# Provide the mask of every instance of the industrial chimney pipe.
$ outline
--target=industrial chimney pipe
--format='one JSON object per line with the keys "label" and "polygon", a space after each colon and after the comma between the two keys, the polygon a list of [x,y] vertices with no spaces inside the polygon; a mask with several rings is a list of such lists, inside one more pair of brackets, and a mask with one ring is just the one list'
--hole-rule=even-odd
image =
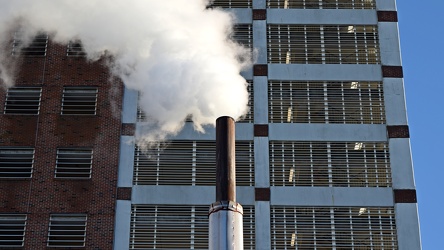
{"label": "industrial chimney pipe", "polygon": [[216,119],[216,202],[211,205],[209,212],[209,250],[243,250],[243,209],[241,205],[236,202],[236,190],[235,159],[235,123],[233,118],[225,116]]}

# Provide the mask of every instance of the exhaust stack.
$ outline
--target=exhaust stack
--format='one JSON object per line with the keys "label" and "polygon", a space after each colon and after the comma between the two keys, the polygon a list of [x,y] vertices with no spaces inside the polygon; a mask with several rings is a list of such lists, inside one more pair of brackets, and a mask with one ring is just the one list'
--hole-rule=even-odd
{"label": "exhaust stack", "polygon": [[236,202],[236,186],[235,163],[235,123],[233,118],[225,116],[216,119],[216,201],[211,206],[209,212],[209,250],[243,250],[243,209],[241,205]]}

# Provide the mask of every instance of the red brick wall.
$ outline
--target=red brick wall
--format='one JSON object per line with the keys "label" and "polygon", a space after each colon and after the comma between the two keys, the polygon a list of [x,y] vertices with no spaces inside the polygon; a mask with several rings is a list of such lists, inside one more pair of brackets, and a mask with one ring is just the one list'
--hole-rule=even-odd
{"label": "red brick wall", "polygon": [[[4,115],[0,114],[0,146],[35,146],[35,160],[33,177],[29,180],[0,180],[0,213],[28,213],[28,219],[24,249],[46,249],[47,232],[51,213],[88,213],[86,249],[112,249],[118,161],[121,126],[120,116],[122,93],[122,82],[111,76],[104,65],[104,61],[89,63],[86,58],[66,57],[66,46],[50,43],[49,42],[47,57],[24,58],[18,71],[16,85],[42,85],[42,98],[39,116]],[[54,172],[57,147],[93,147],[93,159],[92,176],[90,180],[54,180]],[[63,86],[98,86],[97,116],[61,116],[60,112]],[[3,111],[5,91],[0,89],[0,107]]]}

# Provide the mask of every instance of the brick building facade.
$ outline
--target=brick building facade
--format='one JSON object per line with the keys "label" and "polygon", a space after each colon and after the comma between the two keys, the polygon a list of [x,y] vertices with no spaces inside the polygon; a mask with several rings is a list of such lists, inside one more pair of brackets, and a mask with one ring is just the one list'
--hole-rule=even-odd
{"label": "brick building facade", "polygon": [[[117,175],[121,121],[120,117],[122,88],[122,82],[110,75],[104,61],[88,62],[85,57],[75,57],[67,56],[67,45],[52,44],[49,38],[45,56],[31,56],[25,55],[11,56],[10,60],[17,60],[17,72],[14,88],[7,90],[0,87],[0,110],[7,110],[6,105],[12,105],[19,98],[6,94],[20,87],[41,87],[41,99],[38,114],[24,114],[14,110],[0,114],[0,149],[3,153],[0,183],[0,213],[12,215],[26,215],[26,238],[23,249],[44,249],[48,246],[64,245],[56,240],[80,240],[77,236],[56,237],[50,239],[48,234],[51,215],[86,215],[86,238],[84,244],[87,249],[111,249],[113,241]],[[62,114],[62,101],[67,105],[67,99],[63,99],[64,88],[73,88],[80,91],[92,87],[96,92],[95,114],[74,112]],[[74,170],[65,170],[59,165],[61,173],[56,173],[56,162],[60,155],[59,149],[76,152],[77,149],[88,149],[92,157],[89,175],[79,175],[76,171],[84,172],[89,170],[76,170],[77,165],[74,165]],[[20,175],[5,168],[5,161],[11,161],[9,152],[14,154],[20,149],[34,149],[31,174]],[[68,231],[68,227],[59,229]],[[7,95],[12,99],[7,102]]]}

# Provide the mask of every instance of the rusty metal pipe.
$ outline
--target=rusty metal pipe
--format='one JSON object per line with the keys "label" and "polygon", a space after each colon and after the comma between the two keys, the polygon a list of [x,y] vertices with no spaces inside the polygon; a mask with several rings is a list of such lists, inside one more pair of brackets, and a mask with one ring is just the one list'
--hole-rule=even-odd
{"label": "rusty metal pipe", "polygon": [[235,123],[233,118],[226,116],[217,118],[216,123],[216,201],[236,201],[236,190],[235,159]]}
{"label": "rusty metal pipe", "polygon": [[236,190],[235,159],[235,123],[233,118],[225,116],[219,117],[216,121],[216,202],[210,205],[209,214],[209,250],[243,250],[243,209],[240,203],[236,203]]}

